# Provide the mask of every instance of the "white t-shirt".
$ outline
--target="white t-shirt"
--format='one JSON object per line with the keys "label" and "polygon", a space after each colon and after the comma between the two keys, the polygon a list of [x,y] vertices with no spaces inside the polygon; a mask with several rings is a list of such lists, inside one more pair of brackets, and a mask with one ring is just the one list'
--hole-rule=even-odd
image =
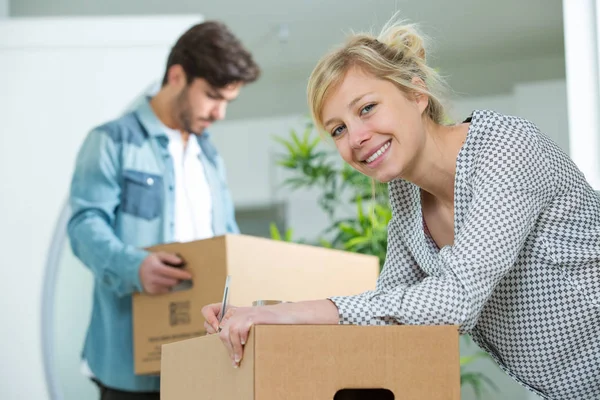
{"label": "white t-shirt", "polygon": [[174,241],[185,242],[213,237],[212,220],[212,197],[201,159],[202,155],[202,150],[195,136],[191,134],[185,147],[181,133],[176,130],[165,128],[169,141],[168,148],[173,161],[175,184],[174,183],[175,197],[175,224]]}

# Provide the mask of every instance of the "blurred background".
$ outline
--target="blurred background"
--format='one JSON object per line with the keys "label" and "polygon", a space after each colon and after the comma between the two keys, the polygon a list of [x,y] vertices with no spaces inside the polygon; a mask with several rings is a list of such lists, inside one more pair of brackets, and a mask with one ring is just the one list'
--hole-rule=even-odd
{"label": "blurred background", "polygon": [[[224,21],[253,53],[263,71],[261,79],[243,90],[238,100],[229,107],[227,118],[210,129],[224,159],[242,233],[270,237],[272,222],[282,231],[290,230],[294,240],[315,241],[330,224],[330,215],[320,205],[322,189],[315,187],[291,191],[283,183],[292,173],[276,163],[285,149],[274,137],[289,139],[292,130],[302,133],[309,122],[305,96],[306,81],[318,58],[352,31],[377,31],[395,12],[418,25],[430,37],[428,61],[443,74],[454,91],[449,117],[461,121],[477,107],[529,118],[573,157],[595,188],[600,190],[599,145],[599,58],[600,1],[591,0],[517,0],[431,0],[427,1],[385,0],[275,0],[198,2],[189,0],[0,0],[0,183],[0,240],[4,260],[0,273],[0,307],[3,322],[0,337],[3,372],[0,377],[0,399],[96,399],[96,388],[79,373],[79,357],[91,305],[91,275],[73,258],[65,238],[66,198],[75,156],[84,137],[93,126],[122,114],[161,80],[169,48],[180,34],[194,23],[214,19]],[[535,399],[484,357],[464,366],[470,372],[483,374],[493,385],[486,384],[485,399]],[[473,385],[463,385],[463,399],[477,398]],[[477,353],[476,345],[464,342],[463,356]],[[355,213],[352,206],[340,209],[340,215]],[[324,142],[323,149],[334,149]]]}

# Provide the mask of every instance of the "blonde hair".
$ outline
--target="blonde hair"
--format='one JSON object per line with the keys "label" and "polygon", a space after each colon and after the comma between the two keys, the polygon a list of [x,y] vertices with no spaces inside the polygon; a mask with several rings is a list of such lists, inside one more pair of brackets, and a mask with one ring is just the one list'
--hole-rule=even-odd
{"label": "blonde hair", "polygon": [[[346,73],[353,67],[357,67],[377,78],[390,81],[406,94],[422,93],[428,96],[429,103],[425,111],[428,118],[441,125],[444,120],[443,96],[447,90],[447,86],[437,71],[427,65],[424,41],[424,36],[418,32],[416,25],[397,22],[392,18],[383,28],[381,32],[377,37],[366,33],[361,33],[350,36],[342,47],[331,52],[323,57],[317,64],[310,76],[307,89],[308,104],[315,124],[320,130],[324,129],[321,115],[324,103],[328,95],[340,85]],[[420,78],[425,85],[413,84],[413,78]]]}

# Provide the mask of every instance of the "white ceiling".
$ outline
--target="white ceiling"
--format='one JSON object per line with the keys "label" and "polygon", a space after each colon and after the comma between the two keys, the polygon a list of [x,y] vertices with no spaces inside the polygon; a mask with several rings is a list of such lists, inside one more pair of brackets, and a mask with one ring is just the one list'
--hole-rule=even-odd
{"label": "white ceiling", "polygon": [[[351,29],[355,31],[377,29],[397,10],[402,17],[419,23],[422,29],[432,40],[432,61],[450,71],[468,63],[501,63],[507,60],[563,56],[562,0],[295,0],[219,0],[208,1],[176,0],[10,0],[10,16],[54,16],[140,14],[172,14],[193,13],[202,14],[208,19],[219,19],[228,24],[254,54],[264,71],[263,80],[275,83],[284,79],[306,79],[318,58],[334,45],[338,44]],[[282,42],[277,35],[282,24],[287,27],[289,34],[287,41]],[[487,90],[482,88],[477,94],[485,94]]]}

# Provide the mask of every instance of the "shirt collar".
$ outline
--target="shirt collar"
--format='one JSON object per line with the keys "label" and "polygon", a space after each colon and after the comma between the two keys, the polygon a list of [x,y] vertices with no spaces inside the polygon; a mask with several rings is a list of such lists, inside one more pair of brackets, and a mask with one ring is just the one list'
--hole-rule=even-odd
{"label": "shirt collar", "polygon": [[157,117],[150,105],[150,97],[146,97],[144,101],[141,101],[139,105],[136,108],[134,112],[142,125],[146,131],[150,136],[166,136],[165,127],[164,125]]}

